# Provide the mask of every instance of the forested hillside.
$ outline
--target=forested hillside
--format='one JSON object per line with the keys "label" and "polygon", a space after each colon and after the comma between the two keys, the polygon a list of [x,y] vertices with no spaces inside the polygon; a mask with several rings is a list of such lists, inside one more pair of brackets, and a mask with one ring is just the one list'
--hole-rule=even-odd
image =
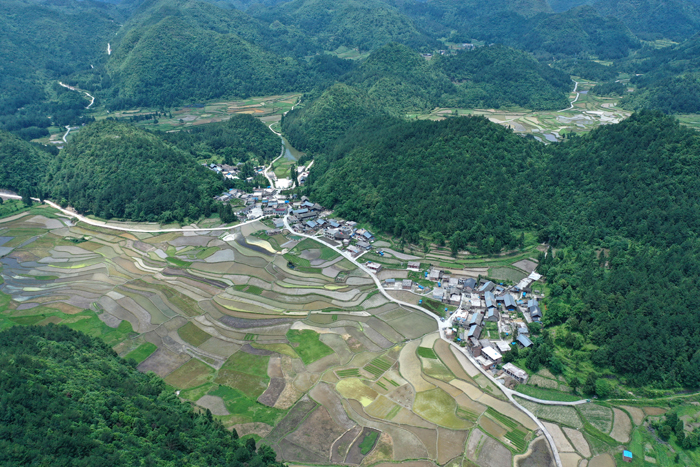
{"label": "forested hillside", "polygon": [[52,156],[48,153],[10,133],[0,130],[0,188],[12,190],[23,195],[39,196],[41,192],[42,177],[47,165],[51,162]]}
{"label": "forested hillside", "polygon": [[166,142],[158,136],[124,123],[101,121],[84,127],[58,155],[49,168],[46,180],[46,190],[51,198],[62,204],[69,204],[81,213],[93,214],[103,218],[125,218],[141,221],[157,221],[165,223],[174,221],[195,220],[211,212],[212,198],[223,190],[221,177],[198,164],[190,154]]}
{"label": "forested hillside", "polygon": [[139,373],[132,365],[122,359],[102,341],[65,327],[49,324],[45,326],[16,327],[0,332],[0,365],[3,373],[0,379],[0,417],[0,463],[4,465],[86,465],[134,466],[139,465],[172,466],[176,465],[205,466],[220,465],[277,467],[274,450],[262,444],[257,450],[253,440],[240,441],[219,422],[212,419],[211,413],[197,415],[189,405],[181,403],[174,393],[165,391],[165,384],[158,376]]}
{"label": "forested hillside", "polygon": [[697,180],[700,175],[700,136],[693,130],[682,127],[674,119],[651,112],[642,112],[617,125],[602,127],[589,135],[555,146],[546,172],[548,179],[540,182],[546,189],[543,195],[550,207],[551,226],[541,231],[540,239],[566,248],[542,268],[552,286],[552,297],[545,319],[549,324],[568,321],[573,332],[581,334],[597,348],[591,356],[594,363],[603,367],[611,366],[636,386],[653,382],[664,388],[680,384],[692,387],[700,386],[700,315],[695,311],[694,292],[700,285],[699,193]]}
{"label": "forested hillside", "polygon": [[666,38],[678,41],[691,37],[700,30],[700,5],[696,2],[685,0],[598,0],[592,6],[602,15],[615,17],[623,22],[640,38],[646,40],[653,40]]}
{"label": "forested hillside", "polygon": [[306,36],[313,38],[324,50],[334,50],[341,46],[367,51],[384,45],[390,42],[397,42],[419,49],[432,50],[439,46],[439,42],[418,30],[410,19],[384,1],[378,0],[292,0],[267,9],[255,8],[250,11],[254,16],[274,25],[280,24],[303,31]]}
{"label": "forested hillside", "polygon": [[568,104],[568,93],[572,88],[572,81],[568,75],[558,70],[539,63],[528,54],[505,46],[496,45],[489,47],[482,47],[470,52],[438,57],[437,67],[445,73],[451,81],[460,83],[466,93],[465,100],[469,107],[497,108],[515,105],[534,110],[566,108]]}
{"label": "forested hillside", "polygon": [[128,13],[128,8],[95,1],[59,0],[44,2],[25,0],[7,0],[0,3],[0,49],[2,57],[0,64],[0,129],[15,132],[27,140],[48,135],[48,127],[53,123],[63,125],[85,122],[79,118],[89,103],[80,95],[61,88],[56,81],[91,71],[91,66],[99,67],[107,57],[106,49],[107,43],[117,30],[119,24]]}
{"label": "forested hillside", "polygon": [[667,113],[696,113],[700,111],[700,36],[696,36],[675,46],[654,50],[646,50],[632,59],[621,63],[622,69],[638,76],[633,76],[630,82],[637,88],[635,92],[627,95],[621,104],[626,108],[633,110],[644,108],[652,108],[661,110]]}
{"label": "forested hillside", "polygon": [[313,199],[326,206],[333,207],[339,216],[371,222],[373,226],[415,243],[419,242],[419,232],[440,232],[448,237],[459,231],[457,241],[466,246],[466,242],[478,245],[479,251],[492,252],[515,247],[517,239],[512,235],[512,229],[532,224],[537,211],[521,209],[533,202],[533,189],[528,180],[530,167],[542,163],[542,147],[480,117],[450,119],[440,122],[423,121],[409,122],[398,120],[383,125],[379,120],[370,120],[357,127],[338,143],[332,152],[319,159],[311,175],[309,192]]}
{"label": "forested hillside", "polygon": [[227,121],[190,127],[174,133],[163,133],[162,137],[179,148],[190,153],[194,158],[207,159],[214,157],[222,158],[223,162],[230,165],[254,158],[261,163],[271,161],[280,154],[280,138],[268,129],[264,123],[250,115],[236,115]]}
{"label": "forested hillside", "polygon": [[284,116],[282,122],[285,134],[295,147],[301,150],[316,153],[329,149],[337,140],[355,125],[368,117],[382,115],[384,111],[374,104],[367,94],[345,84],[337,83],[325,91],[305,107],[303,111],[293,111]]}

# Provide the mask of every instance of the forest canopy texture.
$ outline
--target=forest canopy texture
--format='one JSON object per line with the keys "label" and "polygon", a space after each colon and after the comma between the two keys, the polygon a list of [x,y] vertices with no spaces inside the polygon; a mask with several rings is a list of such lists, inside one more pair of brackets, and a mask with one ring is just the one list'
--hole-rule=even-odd
{"label": "forest canopy texture", "polygon": [[0,366],[3,374],[0,382],[0,465],[140,466],[217,466],[282,467],[275,460],[275,453],[266,445],[256,449],[254,440],[239,441],[236,434],[225,429],[210,413],[196,414],[189,405],[181,403],[175,394],[166,390],[163,380],[152,374],[142,374],[100,340],[63,326],[43,326],[16,327],[0,332]]}
{"label": "forest canopy texture", "polygon": [[100,121],[84,127],[56,157],[49,168],[46,180],[46,190],[51,198],[62,204],[68,203],[81,213],[89,213],[108,219],[115,217],[143,221],[169,222],[196,219],[210,211],[213,198],[224,189],[222,178],[198,164],[191,155],[164,140],[159,136],[125,123],[109,121]]}

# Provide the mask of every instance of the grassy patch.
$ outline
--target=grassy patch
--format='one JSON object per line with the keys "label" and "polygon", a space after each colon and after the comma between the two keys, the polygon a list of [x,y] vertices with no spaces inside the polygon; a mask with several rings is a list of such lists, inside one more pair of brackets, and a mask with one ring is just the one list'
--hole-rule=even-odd
{"label": "grassy patch", "polygon": [[422,298],[422,302],[419,305],[439,317],[445,317],[445,307],[448,311],[452,310],[456,310],[456,307],[447,305],[443,303],[433,299],[429,298]]}
{"label": "grassy patch", "polygon": [[200,386],[211,381],[215,373],[215,370],[197,359],[193,358],[183,365],[168,375],[165,380],[168,384],[181,389],[187,389]]}
{"label": "grassy patch", "polygon": [[251,343],[251,347],[265,350],[269,350],[275,352],[295,358],[299,358],[298,354],[296,353],[292,347],[287,344],[267,344]]}
{"label": "grassy patch", "polygon": [[260,295],[265,291],[261,288],[257,286],[253,285],[234,285],[234,290],[256,295]]}
{"label": "grassy patch", "polygon": [[319,334],[311,330],[289,330],[287,333],[287,337],[290,342],[300,344],[295,349],[295,350],[305,364],[307,365],[333,353],[333,350],[328,346],[320,341]]}
{"label": "grassy patch", "polygon": [[134,360],[138,363],[142,362],[152,354],[157,348],[157,346],[149,342],[146,342],[127,354],[124,358]]}
{"label": "grassy patch", "polygon": [[178,268],[185,269],[189,268],[191,266],[192,262],[185,261],[175,257],[168,256],[167,258],[166,256],[166,261],[172,265]]}
{"label": "grassy patch", "polygon": [[513,268],[507,267],[490,268],[488,272],[489,277],[502,281],[509,281],[515,283],[519,282],[523,278],[527,277],[527,274],[523,272]]}
{"label": "grassy patch", "polygon": [[416,394],[413,411],[424,419],[444,427],[457,430],[470,428],[470,424],[464,420],[456,416],[457,406],[456,401],[446,392],[438,387],[432,390],[420,392]]}
{"label": "grassy patch", "polygon": [[222,398],[227,409],[231,415],[235,416],[237,423],[254,422],[259,422],[268,424],[273,426],[284,416],[285,411],[265,406],[252,399],[242,392],[236,389],[226,386],[220,386],[208,394],[218,396]]}
{"label": "grassy patch", "polygon": [[516,386],[516,391],[520,392],[524,394],[544,400],[559,401],[563,401],[567,402],[580,400],[580,397],[572,394],[566,393],[552,389],[538,387],[525,384],[520,384]]}
{"label": "grassy patch", "polygon": [[196,347],[201,345],[208,340],[212,336],[207,333],[203,331],[191,322],[189,322],[177,330],[179,336],[186,342]]}
{"label": "grassy patch", "polygon": [[417,352],[417,354],[421,357],[431,359],[437,359],[437,356],[432,348],[422,347],[418,347]]}
{"label": "grassy patch", "polygon": [[197,253],[196,256],[199,259],[205,259],[209,257],[218,251],[219,251],[219,247],[210,247],[202,250]]}
{"label": "grassy patch", "polygon": [[61,314],[64,318],[62,323],[75,330],[83,332],[93,337],[97,337],[103,340],[104,342],[113,347],[127,338],[137,335],[135,334],[131,325],[128,321],[122,321],[116,329],[111,328],[101,321],[95,313],[89,310],[73,315],[65,315]]}
{"label": "grassy patch", "polygon": [[361,453],[364,455],[368,454],[374,446],[378,438],[379,434],[377,431],[372,431],[367,435],[366,435],[362,441],[359,446]]}
{"label": "grassy patch", "polygon": [[257,336],[256,334],[247,333],[244,338],[245,341],[252,341],[256,340]]}
{"label": "grassy patch", "polygon": [[219,371],[215,382],[237,389],[252,398],[257,399],[265,390],[269,381],[267,370],[269,360],[269,356],[254,355],[245,353],[239,351],[231,356],[222,367]]}

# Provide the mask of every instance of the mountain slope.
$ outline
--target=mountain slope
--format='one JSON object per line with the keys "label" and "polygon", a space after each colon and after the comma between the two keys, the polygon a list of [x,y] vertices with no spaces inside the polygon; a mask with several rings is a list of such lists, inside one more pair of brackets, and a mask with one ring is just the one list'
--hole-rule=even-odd
{"label": "mountain slope", "polygon": [[469,106],[493,108],[516,105],[534,110],[564,108],[568,105],[567,93],[573,88],[570,77],[564,73],[536,61],[528,54],[508,47],[496,45],[496,46],[478,48],[472,51],[450,56],[439,57],[435,66],[442,70],[451,81],[461,83],[467,94],[466,101]]}
{"label": "mountain slope", "polygon": [[0,130],[0,188],[12,190],[22,194],[28,193],[32,196],[38,196],[45,168],[50,163],[52,156],[29,143],[10,133]]}
{"label": "mountain slope", "polygon": [[431,49],[437,46],[437,42],[416,29],[412,21],[396,9],[379,0],[294,0],[268,9],[259,8],[250,10],[252,14],[270,23],[281,24],[298,29],[314,39],[326,50],[334,50],[341,46],[360,49],[365,51],[374,49],[390,42],[402,43],[415,48],[425,47]]}
{"label": "mountain slope", "polygon": [[652,40],[667,38],[678,41],[688,38],[700,31],[700,5],[686,0],[599,0],[592,5],[603,15],[615,17],[625,23],[639,37],[646,40]]}
{"label": "mountain slope", "polygon": [[700,113],[700,34],[680,44],[656,50],[646,50],[639,53],[632,59],[621,63],[622,68],[634,76],[630,81],[636,88],[635,93],[628,93],[620,104],[624,107],[633,110],[648,108],[661,110],[667,113]]}
{"label": "mountain slope", "polygon": [[197,219],[202,215],[209,215],[213,197],[222,191],[223,184],[219,176],[199,165],[190,155],[150,133],[127,124],[107,121],[99,121],[84,127],[56,157],[49,170],[46,187],[52,199],[69,204],[82,213],[90,213],[106,219],[116,217],[144,221],[170,222],[174,220]]}
{"label": "mountain slope", "polygon": [[212,420],[211,413],[197,414],[172,393],[165,392],[165,383],[155,375],[142,374],[100,340],[62,326],[49,325],[43,326],[16,327],[0,332],[0,361],[3,371],[0,377],[1,403],[3,421],[0,431],[0,462],[4,465],[94,465],[131,466],[146,463],[153,465],[187,465],[200,467],[248,462],[252,465],[280,467],[271,448],[240,441],[219,422]]}

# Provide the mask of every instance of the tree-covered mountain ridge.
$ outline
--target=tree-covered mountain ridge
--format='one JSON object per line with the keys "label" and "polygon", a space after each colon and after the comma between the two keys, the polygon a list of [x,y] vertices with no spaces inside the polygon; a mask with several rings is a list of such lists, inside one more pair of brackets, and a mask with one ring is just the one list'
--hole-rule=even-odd
{"label": "tree-covered mountain ridge", "polygon": [[0,462],[4,465],[85,465],[140,466],[145,464],[166,467],[182,465],[201,466],[234,466],[281,467],[273,450],[264,445],[256,449],[254,440],[239,441],[235,432],[230,432],[208,412],[204,414],[195,413],[190,405],[182,403],[173,392],[167,391],[163,380],[153,374],[142,374],[128,362],[122,359],[102,341],[66,327],[49,324],[45,326],[16,327],[0,332],[0,364],[2,371],[0,382]]}

